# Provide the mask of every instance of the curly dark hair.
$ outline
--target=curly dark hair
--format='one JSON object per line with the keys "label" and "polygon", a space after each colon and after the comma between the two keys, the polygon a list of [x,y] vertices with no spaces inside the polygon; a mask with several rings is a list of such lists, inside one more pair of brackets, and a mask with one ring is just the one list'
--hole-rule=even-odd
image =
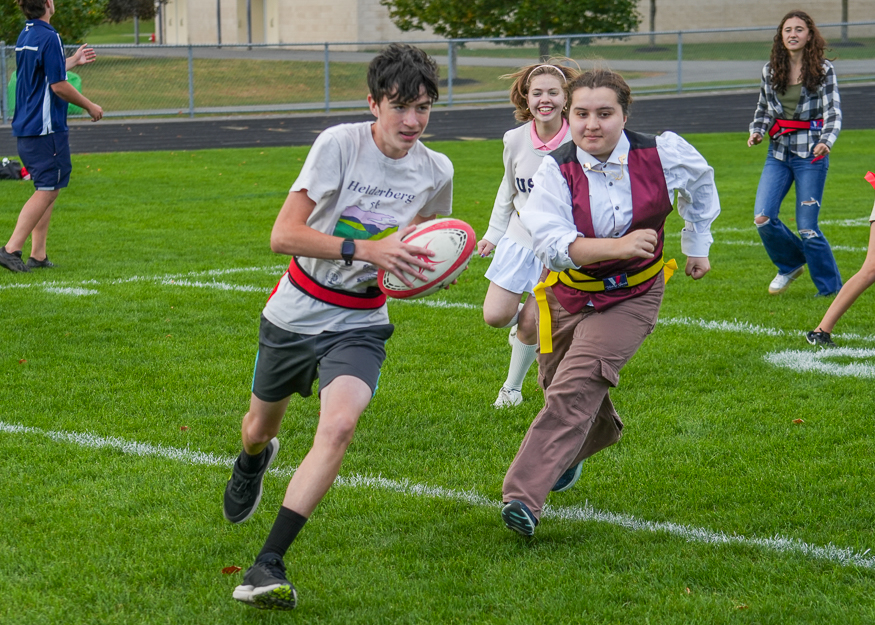
{"label": "curly dark hair", "polygon": [[524,67],[513,73],[500,76],[501,79],[514,79],[510,89],[510,100],[515,108],[514,115],[516,120],[520,122],[527,122],[535,118],[529,110],[527,99],[530,84],[534,77],[540,75],[550,75],[554,76],[562,81],[566,97],[566,101],[570,101],[569,83],[579,74],[579,70],[566,65],[566,63],[575,63],[570,59],[563,57],[552,57],[541,63],[534,64]]}
{"label": "curly dark hair", "polygon": [[810,34],[809,39],[803,50],[802,71],[802,83],[809,92],[817,91],[824,82],[826,73],[823,67],[824,53],[827,43],[819,31],[813,20],[806,12],[799,10],[793,10],[786,14],[781,21],[773,40],[773,45],[770,57],[771,79],[772,87],[778,92],[782,94],[786,93],[790,77],[790,59],[789,54],[783,42],[782,30],[786,21],[792,18],[797,18],[805,22]]}
{"label": "curly dark hair", "polygon": [[373,59],[369,65],[367,76],[368,91],[378,104],[384,97],[404,103],[409,103],[418,99],[422,89],[433,103],[438,99],[438,65],[429,55],[419,48],[406,44],[392,43]]}

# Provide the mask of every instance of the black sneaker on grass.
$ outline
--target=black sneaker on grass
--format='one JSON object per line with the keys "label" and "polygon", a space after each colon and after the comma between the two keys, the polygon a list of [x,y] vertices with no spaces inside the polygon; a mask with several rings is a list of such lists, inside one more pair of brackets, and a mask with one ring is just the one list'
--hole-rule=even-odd
{"label": "black sneaker on grass", "polygon": [[837,347],[831,338],[831,334],[827,332],[814,330],[807,333],[806,338],[809,344],[824,348],[828,348]]}
{"label": "black sneaker on grass", "polygon": [[31,256],[28,259],[26,263],[26,267],[30,269],[47,268],[54,268],[56,265],[50,261],[49,261],[47,257],[42,261],[38,260]]}
{"label": "black sneaker on grass", "polygon": [[512,500],[502,508],[501,515],[506,527],[524,536],[532,536],[538,523],[538,521],[528,507],[522,502],[518,500]]}
{"label": "black sneaker on grass", "polygon": [[235,461],[231,476],[226,485],[223,504],[223,513],[225,518],[232,523],[241,523],[249,519],[255,512],[262,496],[263,488],[263,477],[273,461],[279,449],[279,440],[275,438],[270,441],[265,449],[262,467],[254,473],[246,473],[240,467],[240,457]]}
{"label": "black sneaker on grass", "polygon": [[8,252],[4,246],[0,248],[0,265],[13,272],[29,272],[29,269],[22,260],[22,251],[12,252]]}
{"label": "black sneaker on grass", "polygon": [[243,584],[237,586],[233,592],[233,598],[247,604],[260,609],[281,610],[290,610],[295,608],[297,600],[296,589],[287,579],[285,573],[285,566],[281,557],[276,554],[269,553],[258,557],[254,565],[244,572]]}

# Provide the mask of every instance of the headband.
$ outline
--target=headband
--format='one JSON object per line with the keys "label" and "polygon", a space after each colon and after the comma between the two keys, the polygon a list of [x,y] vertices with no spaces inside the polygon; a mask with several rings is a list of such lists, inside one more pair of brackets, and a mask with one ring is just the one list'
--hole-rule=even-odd
{"label": "headband", "polygon": [[532,78],[535,71],[542,68],[548,68],[553,70],[559,74],[563,79],[563,80],[567,85],[567,78],[560,68],[554,65],[550,64],[541,64],[532,69],[527,80],[527,85]]}

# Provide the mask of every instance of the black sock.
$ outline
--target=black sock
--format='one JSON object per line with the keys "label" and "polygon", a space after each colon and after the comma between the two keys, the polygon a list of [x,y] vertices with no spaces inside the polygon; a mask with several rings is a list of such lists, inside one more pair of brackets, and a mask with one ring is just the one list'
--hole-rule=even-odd
{"label": "black sock", "polygon": [[248,454],[243,449],[238,458],[239,468],[245,473],[256,473],[263,465],[264,459],[266,456],[267,446],[259,454],[253,455]]}
{"label": "black sock", "polygon": [[279,511],[276,519],[267,539],[258,557],[268,553],[273,553],[283,557],[308,519],[286,507],[281,507]]}

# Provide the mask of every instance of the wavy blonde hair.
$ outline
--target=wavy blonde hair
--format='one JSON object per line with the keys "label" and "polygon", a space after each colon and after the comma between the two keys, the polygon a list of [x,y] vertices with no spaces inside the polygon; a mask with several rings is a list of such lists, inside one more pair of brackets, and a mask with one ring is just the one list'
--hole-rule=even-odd
{"label": "wavy blonde hair", "polygon": [[[576,64],[573,60],[563,57],[551,57],[544,62],[530,65],[522,68],[511,74],[502,75],[500,79],[514,79],[510,89],[510,101],[515,107],[514,115],[516,120],[522,122],[530,121],[535,118],[528,108],[527,98],[530,84],[533,78],[540,75],[550,75],[560,79],[563,83],[563,88],[566,98],[566,102],[570,100],[569,84],[576,78],[580,72],[579,68],[575,68],[563,64],[570,63]],[[565,110],[562,117],[566,116]]]}

